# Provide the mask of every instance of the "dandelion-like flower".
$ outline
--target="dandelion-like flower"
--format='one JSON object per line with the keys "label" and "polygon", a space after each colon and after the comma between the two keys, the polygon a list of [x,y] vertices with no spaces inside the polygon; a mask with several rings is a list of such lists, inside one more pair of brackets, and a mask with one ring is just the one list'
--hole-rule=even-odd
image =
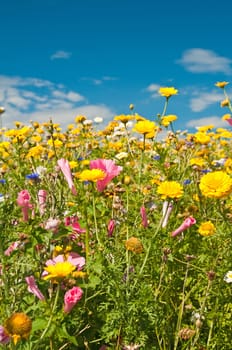
{"label": "dandelion-like flower", "polygon": [[87,169],[85,171],[84,169],[81,173],[77,174],[77,176],[80,180],[81,181],[85,181],[96,182],[105,178],[106,174],[103,170],[99,169],[90,169],[92,170]]}
{"label": "dandelion-like flower", "polygon": [[155,132],[157,129],[157,127],[155,123],[151,121],[145,120],[143,121],[138,121],[135,125],[133,129],[133,131],[137,132],[146,136],[149,134],[151,134],[152,137],[154,137]]}
{"label": "dandelion-like flower", "polygon": [[206,197],[219,199],[228,196],[232,191],[232,180],[230,176],[224,172],[222,171],[216,171],[214,172],[208,173],[202,176],[199,187],[203,195]]}
{"label": "dandelion-like flower", "polygon": [[170,199],[176,199],[180,198],[183,194],[183,188],[178,182],[174,181],[164,181],[159,185],[157,189],[157,193],[161,195],[161,198],[165,200],[169,198]]}
{"label": "dandelion-like flower", "polygon": [[214,225],[211,221],[201,222],[199,229],[198,227],[198,233],[199,231],[200,235],[205,236],[210,236],[214,234],[216,230],[215,226]]}
{"label": "dandelion-like flower", "polygon": [[215,87],[216,86],[223,89],[224,87],[225,89],[225,85],[226,87],[229,83],[230,82],[223,81],[221,82],[219,82],[215,83]]}
{"label": "dandelion-like flower", "polygon": [[57,280],[61,280],[67,277],[68,277],[72,276],[77,268],[79,270],[83,267],[85,263],[85,259],[77,254],[78,253],[71,252],[67,257],[63,255],[59,255],[57,256],[53,259],[51,259],[46,262],[46,266],[42,275],[44,280],[51,280],[55,283],[57,283]]}
{"label": "dandelion-like flower", "polygon": [[130,237],[125,243],[126,249],[129,251],[131,251],[138,254],[143,252],[143,247],[142,243],[138,238],[134,237]]}
{"label": "dandelion-like flower", "polygon": [[158,91],[160,95],[166,97],[167,99],[174,95],[176,95],[178,92],[178,90],[173,87],[160,87],[159,91]]}
{"label": "dandelion-like flower", "polygon": [[32,322],[30,318],[24,313],[14,313],[6,320],[4,329],[5,327],[6,332],[9,336],[13,338],[13,339],[14,344],[18,344],[16,343],[21,339],[28,339],[29,336],[32,328]]}
{"label": "dandelion-like flower", "polygon": [[165,115],[167,116],[163,116],[161,119],[161,123],[164,127],[168,127],[170,124],[171,123],[176,120],[177,120],[177,116],[175,115]]}

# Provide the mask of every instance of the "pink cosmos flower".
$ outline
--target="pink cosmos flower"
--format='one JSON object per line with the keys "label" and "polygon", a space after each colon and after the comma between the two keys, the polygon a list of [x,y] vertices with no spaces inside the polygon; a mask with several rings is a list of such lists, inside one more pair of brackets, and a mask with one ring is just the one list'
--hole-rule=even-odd
{"label": "pink cosmos flower", "polygon": [[67,160],[63,158],[59,159],[57,163],[63,173],[64,177],[65,177],[69,187],[71,190],[73,194],[73,195],[77,195],[77,192],[75,188],[74,184],[70,167],[68,160]]}
{"label": "pink cosmos flower", "polygon": [[113,160],[101,159],[96,159],[98,160],[94,160],[90,161],[90,169],[99,169],[105,172],[106,174],[105,178],[102,180],[98,180],[97,183],[97,190],[100,192],[102,192],[110,181],[115,177],[122,171],[122,167],[121,166],[117,166]]}
{"label": "pink cosmos flower", "polygon": [[35,280],[34,276],[29,276],[25,278],[26,282],[28,286],[28,291],[35,295],[37,297],[41,300],[45,300],[45,298],[41,291],[39,289],[35,281]]}
{"label": "pink cosmos flower", "polygon": [[163,218],[162,224],[162,228],[165,228],[167,226],[168,220],[173,208],[173,206],[170,202],[166,201],[164,201],[162,210]]}
{"label": "pink cosmos flower", "polygon": [[[67,261],[71,263],[72,265],[76,267],[79,272],[83,267],[85,264],[85,258],[80,256],[78,253],[74,252],[70,252],[67,257],[61,254],[52,259],[47,260],[45,264],[47,266],[51,265],[55,265],[58,263]],[[45,270],[42,274],[43,277],[47,275],[49,273]]]}
{"label": "pink cosmos flower", "polygon": [[80,287],[74,286],[74,287],[66,292],[64,296],[64,311],[65,313],[69,313],[76,304],[82,297],[83,293],[82,289]]}
{"label": "pink cosmos flower", "polygon": [[5,257],[6,256],[10,256],[13,251],[17,249],[20,243],[20,241],[15,241],[17,242],[13,242],[4,252]]}
{"label": "pink cosmos flower", "polygon": [[23,190],[18,193],[17,202],[17,203],[21,208],[23,216],[23,220],[26,221],[30,220],[29,219],[29,209],[32,209],[33,207],[31,203],[30,202],[31,197],[30,196],[29,192],[27,190]]}
{"label": "pink cosmos flower", "polygon": [[143,205],[140,209],[140,213],[142,220],[142,224],[144,228],[148,227],[148,222],[147,217],[146,210],[144,206]]}
{"label": "pink cosmos flower", "polygon": [[11,339],[7,334],[5,331],[4,327],[2,326],[0,326],[0,344],[7,344],[9,343]]}
{"label": "pink cosmos flower", "polygon": [[44,214],[46,205],[47,191],[46,191],[42,189],[38,191],[38,197],[39,207],[40,215],[43,215]]}
{"label": "pink cosmos flower", "polygon": [[115,229],[116,223],[114,219],[111,219],[108,224],[107,228],[108,232],[108,237],[112,237],[114,229]]}
{"label": "pink cosmos flower", "polygon": [[182,224],[174,231],[171,234],[172,237],[174,237],[181,233],[185,230],[190,227],[194,224],[196,223],[196,219],[191,216],[187,218],[186,218]]}

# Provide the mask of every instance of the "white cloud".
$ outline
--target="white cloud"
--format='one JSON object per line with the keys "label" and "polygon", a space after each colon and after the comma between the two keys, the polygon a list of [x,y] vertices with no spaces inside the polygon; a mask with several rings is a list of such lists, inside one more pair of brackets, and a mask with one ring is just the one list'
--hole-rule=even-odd
{"label": "white cloud", "polygon": [[196,97],[192,98],[190,101],[190,106],[191,110],[195,112],[199,112],[204,110],[211,105],[215,103],[217,103],[223,99],[223,95],[221,93],[209,92],[205,92],[201,94],[200,94]]}
{"label": "white cloud", "polygon": [[64,51],[60,50],[61,51],[56,51],[55,53],[51,55],[50,59],[52,60],[59,59],[69,59],[71,56],[71,52]]}
{"label": "white cloud", "polygon": [[119,79],[115,77],[105,76],[103,76],[103,77],[99,79],[88,77],[82,77],[81,80],[89,81],[90,82],[95,85],[101,85],[106,81],[114,81]]}
{"label": "white cloud", "polygon": [[31,120],[40,122],[48,122],[51,118],[54,123],[59,123],[64,130],[68,124],[73,124],[74,120],[77,115],[85,115],[89,119],[93,120],[97,117],[103,118],[103,122],[100,126],[107,124],[111,120],[112,120],[115,114],[107,106],[101,105],[85,105],[87,106],[73,107],[72,109],[68,108],[56,108],[45,110],[41,112],[37,110],[37,111],[29,113],[24,116],[27,121]]}
{"label": "white cloud", "polygon": [[[97,117],[103,117],[105,124],[114,117],[115,113],[109,108],[103,105],[87,105],[86,98],[77,92],[72,90],[68,91],[66,87],[61,84],[55,84],[49,81],[32,78],[11,77],[5,76],[0,76],[0,105],[6,109],[3,115],[3,126],[11,129],[14,125],[14,121],[20,121],[27,125],[31,120],[35,120],[39,122],[48,121],[51,117],[56,122],[61,124],[64,127],[73,122],[76,115],[81,114],[85,114],[88,119],[93,119]],[[85,103],[81,107],[80,103]]]}
{"label": "white cloud", "polygon": [[160,85],[152,83],[152,84],[149,85],[145,90],[149,92],[157,92],[159,90],[160,86]]}
{"label": "white cloud", "polygon": [[215,128],[221,127],[225,127],[225,129],[227,125],[226,125],[225,121],[223,121],[220,117],[214,116],[210,116],[212,117],[206,117],[198,119],[193,119],[188,121],[186,125],[187,127],[191,127],[196,128],[202,126],[210,125],[214,125]]}
{"label": "white cloud", "polygon": [[73,91],[69,91],[68,93],[63,92],[59,90],[56,90],[52,92],[53,96],[64,99],[74,102],[77,102],[85,100],[83,99],[85,98],[81,95]]}
{"label": "white cloud", "polygon": [[231,66],[232,64],[232,60],[228,58],[219,55],[213,51],[200,48],[191,48],[193,49],[185,50],[180,60],[176,62],[183,65],[186,70],[195,73],[220,73],[231,74],[232,70]]}

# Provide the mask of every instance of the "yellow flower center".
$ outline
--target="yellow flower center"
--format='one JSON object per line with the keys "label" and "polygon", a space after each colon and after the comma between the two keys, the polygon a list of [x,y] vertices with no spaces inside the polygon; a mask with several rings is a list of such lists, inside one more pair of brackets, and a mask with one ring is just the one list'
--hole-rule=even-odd
{"label": "yellow flower center", "polygon": [[99,169],[94,169],[90,170],[85,170],[83,171],[79,174],[76,176],[82,181],[87,181],[96,182],[105,178],[106,174],[103,170]]}
{"label": "yellow flower center", "polygon": [[7,334],[13,338],[14,344],[18,344],[16,343],[22,338],[26,339],[28,338],[31,331],[32,326],[32,322],[31,320],[26,314],[22,313],[14,313],[11,317],[6,320],[5,325],[5,329]]}
{"label": "yellow flower center", "polygon": [[74,265],[67,261],[63,261],[65,262],[59,262],[54,265],[50,265],[46,267],[45,266],[45,271],[49,272],[48,273],[48,275],[45,275],[44,278],[46,280],[50,279],[54,279],[58,278],[58,279],[66,277],[72,274],[72,273],[76,268]]}

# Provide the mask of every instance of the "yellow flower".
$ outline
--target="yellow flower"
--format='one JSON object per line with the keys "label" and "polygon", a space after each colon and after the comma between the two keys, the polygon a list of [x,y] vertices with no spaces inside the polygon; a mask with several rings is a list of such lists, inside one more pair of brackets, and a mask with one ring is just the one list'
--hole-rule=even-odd
{"label": "yellow flower", "polygon": [[53,279],[57,279],[64,278],[72,274],[72,272],[77,268],[73,264],[68,261],[65,261],[61,262],[57,262],[56,264],[45,267],[44,270],[48,272],[48,274],[43,277],[45,279],[43,280]]}
{"label": "yellow flower", "polygon": [[126,242],[125,241],[126,250],[131,251],[138,254],[143,252],[143,246],[141,242],[138,238],[134,237],[129,238]]}
{"label": "yellow flower", "polygon": [[197,128],[198,132],[205,132],[209,130],[212,130],[214,127],[214,125],[207,125],[205,126],[201,126]]}
{"label": "yellow flower", "polygon": [[164,181],[159,185],[157,189],[157,193],[160,194],[162,199],[173,198],[180,198],[183,194],[183,188],[178,182],[174,181]]}
{"label": "yellow flower", "polygon": [[222,101],[221,102],[221,107],[228,107],[230,104],[230,102],[228,98],[227,98]]}
{"label": "yellow flower", "polygon": [[224,172],[222,171],[217,171],[209,173],[208,173],[202,176],[199,186],[201,191],[204,196],[211,198],[222,198],[228,195],[232,192],[232,180],[230,176]]}
{"label": "yellow flower", "polygon": [[89,170],[84,170],[80,173],[75,175],[77,177],[82,181],[87,181],[96,182],[105,178],[106,174],[103,170],[97,169],[93,169]]}
{"label": "yellow flower", "polygon": [[135,125],[133,129],[133,131],[137,132],[141,134],[142,134],[146,135],[151,134],[153,138],[154,136],[154,134],[157,128],[154,122],[146,120],[142,121],[138,121]]}
{"label": "yellow flower", "polygon": [[222,120],[226,121],[227,120],[232,118],[231,114],[227,113],[229,114],[226,114],[222,116]]}
{"label": "yellow flower", "polygon": [[214,225],[211,221],[205,221],[207,222],[202,222],[198,230],[198,233],[199,231],[200,235],[205,236],[210,236],[214,234],[216,230],[216,229]]}
{"label": "yellow flower", "polygon": [[125,124],[129,121],[134,119],[134,116],[132,115],[126,115],[122,114],[122,115],[115,116],[114,119],[116,121],[120,121]]}
{"label": "yellow flower", "polygon": [[29,337],[32,327],[32,322],[31,320],[26,314],[22,313],[15,313],[11,315],[11,317],[6,320],[4,329],[5,329],[7,334],[13,338],[13,341],[16,346],[17,343],[21,338],[26,339]]}
{"label": "yellow flower", "polygon": [[160,87],[159,92],[160,95],[166,97],[167,99],[174,95],[176,95],[178,92],[178,90],[173,87]]}
{"label": "yellow flower", "polygon": [[195,157],[196,158],[191,158],[189,162],[190,162],[190,165],[196,165],[202,167],[205,165],[205,162],[203,158]]}
{"label": "yellow flower", "polygon": [[77,123],[81,123],[85,121],[87,119],[86,116],[82,115],[79,115],[75,117],[75,122]]}
{"label": "yellow flower", "polygon": [[209,143],[210,141],[210,136],[203,132],[197,132],[194,137],[196,143],[205,144]]}
{"label": "yellow flower", "polygon": [[170,123],[176,120],[177,120],[177,116],[175,115],[166,115],[168,116],[163,116],[161,119],[161,124],[166,127],[168,127]]}
{"label": "yellow flower", "polygon": [[47,142],[48,145],[56,148],[60,148],[63,144],[63,142],[57,139],[53,140],[51,139],[50,138]]}
{"label": "yellow flower", "polygon": [[221,82],[214,83],[216,84],[214,85],[220,88],[224,88],[227,84],[228,86],[229,82],[223,81]]}

